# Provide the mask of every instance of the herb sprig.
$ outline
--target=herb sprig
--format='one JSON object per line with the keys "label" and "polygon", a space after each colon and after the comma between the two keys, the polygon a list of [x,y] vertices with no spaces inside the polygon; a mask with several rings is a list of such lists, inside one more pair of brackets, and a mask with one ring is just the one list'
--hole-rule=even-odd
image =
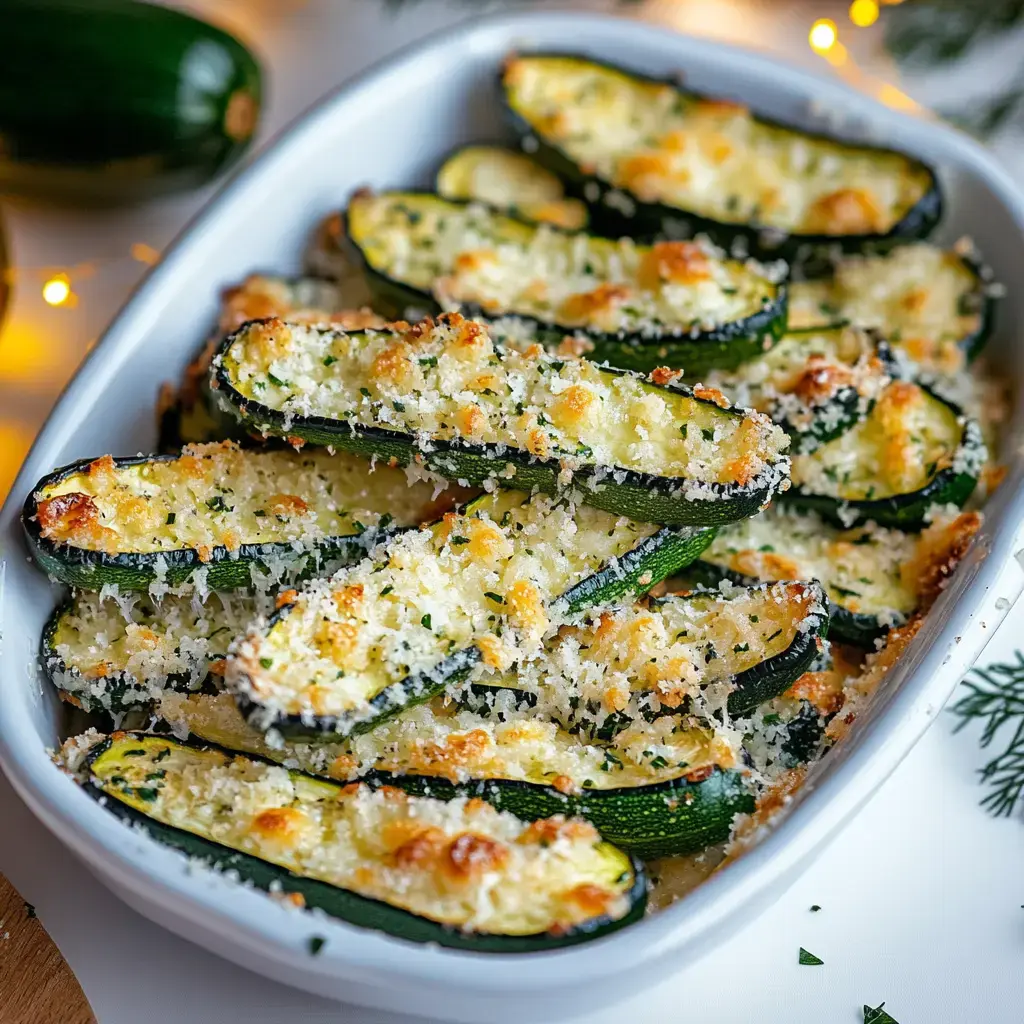
{"label": "herb sprig", "polygon": [[964,685],[968,693],[953,705],[951,711],[961,719],[954,730],[958,731],[971,722],[980,721],[984,723],[979,745],[986,749],[1007,726],[1013,726],[1007,746],[980,770],[981,779],[990,789],[980,804],[997,816],[1009,816],[1024,793],[1024,654],[1017,650],[1015,662],[994,664],[973,671],[974,679],[965,680]]}

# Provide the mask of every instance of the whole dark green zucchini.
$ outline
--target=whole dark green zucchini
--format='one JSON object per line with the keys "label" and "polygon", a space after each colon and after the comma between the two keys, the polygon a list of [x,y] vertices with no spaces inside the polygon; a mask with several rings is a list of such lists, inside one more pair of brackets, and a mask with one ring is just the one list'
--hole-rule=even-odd
{"label": "whole dark green zucchini", "polygon": [[0,75],[0,191],[119,203],[204,184],[239,158],[252,138],[260,115],[261,69],[252,54],[231,35],[180,11],[132,0],[4,0],[0,14],[4,52]]}

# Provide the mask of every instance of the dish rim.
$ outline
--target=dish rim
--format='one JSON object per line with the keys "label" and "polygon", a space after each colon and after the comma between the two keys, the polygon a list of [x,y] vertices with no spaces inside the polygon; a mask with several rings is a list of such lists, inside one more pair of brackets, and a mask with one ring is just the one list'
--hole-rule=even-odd
{"label": "dish rim", "polygon": [[[37,738],[26,684],[0,686],[0,765],[23,800],[52,832],[105,875],[115,867],[122,885],[140,899],[187,912],[228,943],[325,978],[391,981],[398,976],[417,982],[457,984],[467,993],[537,992],[621,974],[696,941],[704,952],[729,918],[764,895],[845,824],[913,748],[1006,610],[1002,571],[1016,548],[1017,523],[1024,517],[1024,480],[1019,466],[990,504],[984,543],[975,542],[972,577],[965,566],[941,601],[945,622],[932,618],[931,639],[902,658],[887,694],[854,730],[860,734],[833,755],[827,777],[814,782],[782,822],[745,855],[672,906],[610,936],[561,951],[538,954],[480,954],[421,946],[312,915],[295,914],[206,872],[190,872],[179,856],[150,840],[131,834],[54,768]],[[726,70],[736,61],[804,96],[858,110],[874,124],[909,128],[901,138],[908,152],[919,152],[922,137],[957,155],[958,165],[977,179],[1009,210],[1016,231],[1024,231],[1024,199],[1008,176],[979,145],[952,128],[895,111],[842,85],[763,55],[715,41],[668,32],[661,26],[608,15],[559,11],[519,12],[472,19],[436,32],[379,61],[308,108],[264,145],[258,156],[235,173],[176,236],[162,260],[145,275],[64,390],[30,450],[0,516],[4,537],[19,530],[18,517],[26,491],[53,466],[42,454],[64,449],[81,418],[80,407],[91,389],[139,344],[163,290],[169,289],[194,250],[202,252],[205,230],[245,198],[248,185],[274,170],[288,149],[359,98],[390,80],[404,78],[417,62],[454,44],[490,53],[490,39],[502,39],[505,49],[536,27],[582,29],[583,48],[601,49],[594,36],[628,35],[641,47],[670,36],[674,44],[699,42],[702,52]],[[319,957],[311,959],[305,946],[311,931],[331,938]],[[1024,584],[1013,564],[1010,603]]]}

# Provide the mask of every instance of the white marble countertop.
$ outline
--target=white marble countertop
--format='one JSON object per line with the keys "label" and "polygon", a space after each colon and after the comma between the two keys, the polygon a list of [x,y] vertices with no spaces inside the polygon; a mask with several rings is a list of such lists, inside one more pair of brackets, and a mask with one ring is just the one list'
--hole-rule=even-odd
{"label": "white marble countertop", "polygon": [[[1011,1023],[1024,1015],[1024,872],[1024,829],[1020,818],[994,820],[981,810],[975,770],[986,760],[970,731],[954,736],[949,715],[942,717],[869,805],[775,905],[731,940],[632,1001],[579,1020],[592,1024],[628,1019],[673,1022],[839,1024],[861,1022],[861,1004],[885,1004],[899,1024]],[[0,869],[32,904],[79,979],[101,1024],[180,1024],[184,1021],[260,1024],[342,1021],[358,1024],[398,1024],[402,1018],[330,1002],[261,979],[155,927],[113,898],[36,822],[0,776]],[[135,210],[80,214],[12,202],[4,207],[19,273],[16,301],[0,342],[0,494],[63,384],[140,275],[142,267],[127,255],[132,242],[163,248],[206,197],[197,193]],[[428,31],[467,16],[467,8],[429,0],[407,6],[397,18],[384,12],[383,0],[196,0],[190,6],[232,29],[259,51],[269,72],[270,90],[262,141],[324,92],[379,57]],[[818,59],[805,47],[808,7],[721,0],[659,0],[626,9],[670,26],[783,52],[812,67]],[[39,294],[47,272],[95,262],[92,276],[71,274],[79,304],[74,309],[46,307]],[[1012,613],[982,658],[990,660],[1012,654],[1024,609]],[[801,945],[826,961],[822,967],[799,967],[796,956]]]}

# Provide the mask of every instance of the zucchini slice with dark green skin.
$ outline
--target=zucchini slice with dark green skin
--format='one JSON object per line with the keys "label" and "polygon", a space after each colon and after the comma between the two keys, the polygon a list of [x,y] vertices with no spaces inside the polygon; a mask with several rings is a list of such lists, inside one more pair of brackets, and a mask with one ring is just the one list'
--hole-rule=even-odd
{"label": "zucchini slice with dark green skin", "polygon": [[753,788],[740,767],[742,755],[711,730],[666,717],[620,733],[614,745],[591,742],[538,715],[519,712],[510,701],[505,714],[479,715],[441,699],[409,710],[370,733],[342,742],[295,742],[271,746],[260,733],[247,725],[228,695],[164,693],[158,706],[161,716],[177,733],[186,730],[208,742],[300,766],[303,770],[343,781],[354,778],[438,797],[477,796],[528,821],[558,814],[587,817],[607,840],[643,857],[690,853],[728,839],[734,816],[754,810]]}
{"label": "zucchini slice with dark green skin", "polygon": [[410,483],[404,471],[382,466],[371,474],[362,459],[318,452],[243,450],[228,442],[188,448],[176,456],[87,459],[58,470],[41,480],[26,501],[22,516],[35,560],[46,573],[72,586],[97,590],[109,584],[124,590],[145,589],[157,581],[173,586],[190,580],[213,590],[253,586],[262,575],[277,580],[356,560],[390,530],[411,527],[430,520],[465,496],[461,491],[447,491],[436,497],[430,482]]}
{"label": "zucchini slice with dark green skin", "polygon": [[918,529],[926,522],[931,506],[963,505],[972,493],[988,455],[979,425],[927,387],[905,381],[894,381],[885,389],[869,415],[856,426],[809,454],[794,456],[792,471],[793,487],[779,499],[786,504],[816,512],[846,527],[871,520],[879,525],[908,530]]}
{"label": "zucchini slice with dark green skin", "polygon": [[884,254],[846,254],[826,265],[823,273],[810,280],[790,282],[789,330],[820,329],[839,320],[877,330],[890,344],[923,369],[950,375],[981,352],[991,332],[1001,290],[992,273],[966,240],[948,250],[926,243],[897,246]]}
{"label": "zucchini slice with dark green skin", "polygon": [[0,134],[5,142],[0,158],[0,191],[117,203],[200,187],[240,158],[256,130],[261,104],[261,72],[255,57],[233,36],[179,10],[127,0],[4,0],[5,59],[0,74]]}
{"label": "zucchini slice with dark green skin", "polygon": [[276,320],[250,322],[226,340],[214,361],[215,385],[226,405],[253,430],[339,448],[402,465],[412,462],[459,482],[561,493],[571,492],[587,504],[635,519],[669,524],[714,525],[746,517],[765,505],[786,480],[786,434],[758,413],[731,408],[719,392],[653,382],[577,359],[558,359],[540,350],[523,352],[495,346],[483,325],[449,313],[397,331],[350,334]]}
{"label": "zucchini slice with dark green skin", "polygon": [[606,934],[643,916],[647,882],[640,862],[601,839],[595,829],[580,821],[525,822],[479,801],[459,805],[358,785],[345,786],[240,755],[143,733],[117,733],[96,743],[85,759],[86,790],[120,818],[144,828],[154,839],[268,892],[299,893],[307,908],[317,908],[342,920],[403,938],[471,951],[539,953]]}
{"label": "zucchini slice with dark green skin", "polygon": [[436,175],[435,186],[437,193],[445,199],[478,201],[505,211],[526,221],[549,224],[572,231],[586,230],[589,218],[586,205],[579,199],[565,197],[564,187],[559,178],[520,152],[498,145],[477,144],[459,148],[448,156]]}
{"label": "zucchini slice with dark green skin", "polygon": [[852,143],[755,116],[744,105],[687,92],[677,84],[569,53],[510,55],[501,74],[502,95],[514,129],[522,138],[524,149],[588,201],[596,230],[615,235],[680,238],[705,233],[726,245],[742,234],[756,251],[787,254],[836,244],[849,251],[926,236],[941,218],[942,196],[934,172],[924,163],[892,150]]}
{"label": "zucchini slice with dark green skin", "polygon": [[830,613],[829,637],[868,648],[891,627],[901,624],[917,611],[929,605],[964,554],[981,521],[977,513],[963,513],[950,521],[933,524],[921,535],[869,525],[845,530],[822,520],[818,515],[775,505],[762,514],[722,530],[698,560],[684,572],[687,580],[710,584],[726,579],[740,586],[759,581],[802,579],[819,581],[828,594]]}
{"label": "zucchini slice with dark green skin", "polygon": [[690,373],[700,373],[717,366],[733,367],[758,353],[783,331],[787,314],[784,269],[726,258],[704,242],[667,242],[648,247],[524,222],[480,203],[446,200],[431,194],[407,192],[360,193],[351,199],[346,216],[348,237],[361,256],[378,302],[399,317],[410,307],[428,312],[457,308],[469,316],[505,319],[532,329],[539,342],[557,342],[567,335],[583,335],[593,346],[590,357],[620,365],[611,355],[625,348],[638,348],[645,359],[667,345]]}
{"label": "zucchini slice with dark green skin", "polygon": [[424,702],[470,673],[480,662],[495,664],[539,649],[545,631],[584,607],[643,592],[698,556],[710,539],[709,531],[653,527],[538,495],[499,491],[471,502],[461,514],[450,513],[432,527],[397,535],[370,559],[307,587],[262,627],[253,628],[228,660],[226,679],[247,718],[263,731],[273,728],[290,735],[366,733],[410,705]]}
{"label": "zucchini slice with dark green skin", "polygon": [[877,335],[848,325],[789,333],[764,355],[731,372],[715,371],[704,382],[724,392],[733,402],[765,412],[790,435],[792,453],[808,453],[851,428],[868,414],[878,396],[899,371],[888,344]]}
{"label": "zucchini slice with dark green skin", "polygon": [[84,710],[119,715],[136,708],[148,707],[162,690],[196,691],[223,674],[223,661],[231,641],[244,632],[261,607],[272,604],[272,599],[237,593],[210,594],[201,606],[188,596],[164,595],[158,603],[140,595],[126,612],[120,601],[82,590],[56,609],[44,630],[40,654],[49,678],[62,696]]}
{"label": "zucchini slice with dark green skin", "polygon": [[603,609],[564,634],[547,641],[539,655],[521,661],[511,671],[475,675],[470,692],[459,699],[464,705],[484,715],[511,704],[604,742],[634,724],[681,712],[707,717],[727,709],[731,718],[745,718],[759,705],[779,696],[820,657],[829,622],[828,602],[818,582],[808,581],[676,594],[632,606]]}

